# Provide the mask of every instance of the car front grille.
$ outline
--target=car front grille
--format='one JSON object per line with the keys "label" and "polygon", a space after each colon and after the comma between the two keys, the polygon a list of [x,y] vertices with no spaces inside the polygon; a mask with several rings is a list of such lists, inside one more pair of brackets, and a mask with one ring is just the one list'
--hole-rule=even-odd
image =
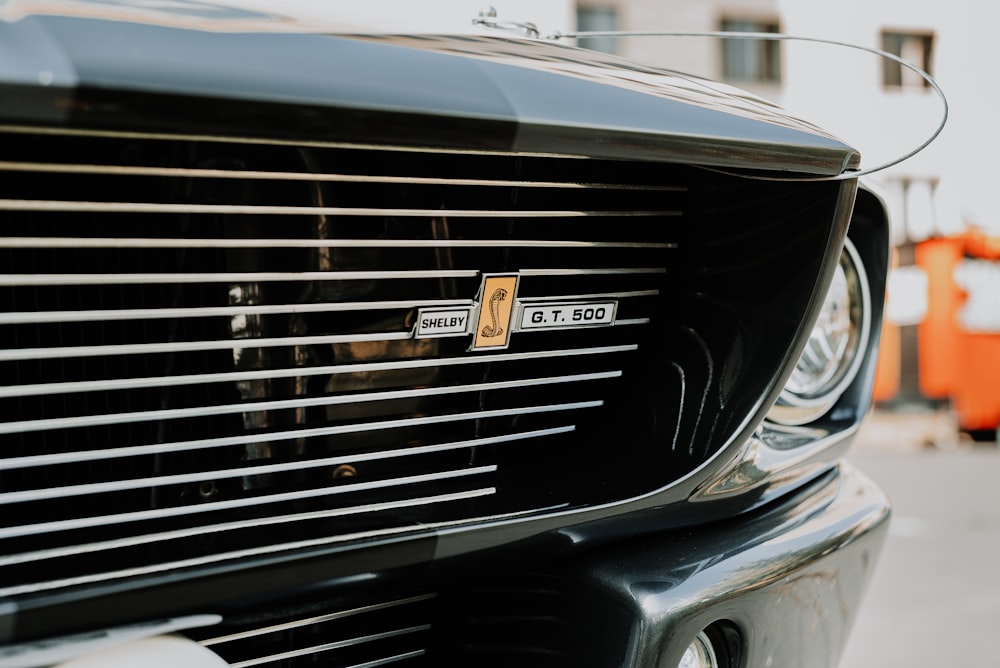
{"label": "car front grille", "polygon": [[[559,467],[567,457],[586,457],[592,427],[622,385],[663,293],[686,189],[675,181],[619,182],[587,161],[343,148],[312,150],[215,142],[12,134],[5,137],[0,332],[2,377],[0,439],[3,517],[0,596],[11,596],[236,559],[451,525],[466,520],[595,503],[609,498],[607,488],[593,494],[563,478],[577,467]],[[505,351],[468,353],[469,337],[415,339],[411,333],[419,308],[473,306],[484,273],[519,272],[519,298],[618,302],[615,327],[515,333]],[[632,492],[619,484],[611,498]]]}
{"label": "car front grille", "polygon": [[[789,189],[676,166],[483,152],[475,153],[126,133],[5,128],[0,169],[0,443],[0,597],[14,597],[456,526],[460,524],[613,502],[658,489],[687,474],[717,451],[748,416],[780,364],[810,294],[823,247],[836,190],[824,184]],[[514,332],[506,350],[469,352],[471,337],[413,338],[420,308],[475,306],[485,275],[517,273],[522,302],[616,303],[615,326]]]}
{"label": "car front grille", "polygon": [[297,668],[301,666],[337,666],[347,668],[372,668],[390,665],[406,668],[428,665],[426,660],[431,649],[431,632],[433,627],[435,594],[422,594],[409,597],[343,608],[326,604],[307,611],[298,610],[294,614],[270,610],[267,615],[256,618],[231,620],[223,628],[213,627],[192,633],[202,645],[222,657],[232,668]]}

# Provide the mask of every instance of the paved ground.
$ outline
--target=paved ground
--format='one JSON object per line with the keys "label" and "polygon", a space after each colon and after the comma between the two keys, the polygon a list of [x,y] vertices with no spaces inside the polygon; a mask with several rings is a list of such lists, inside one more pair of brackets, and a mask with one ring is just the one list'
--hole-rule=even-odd
{"label": "paved ground", "polygon": [[868,420],[849,459],[881,484],[895,503],[889,536],[866,600],[841,663],[841,668],[937,668],[945,665],[966,668],[993,668],[1000,665],[1000,452],[992,445],[975,445],[959,436],[947,414],[876,414]]}

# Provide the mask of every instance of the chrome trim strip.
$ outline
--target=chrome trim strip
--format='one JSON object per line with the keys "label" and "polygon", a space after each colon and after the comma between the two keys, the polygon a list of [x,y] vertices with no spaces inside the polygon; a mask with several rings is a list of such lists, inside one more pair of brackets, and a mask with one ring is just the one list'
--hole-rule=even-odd
{"label": "chrome trim strip", "polygon": [[510,156],[590,160],[592,156],[584,155],[548,153],[510,150],[509,151],[466,148],[449,149],[436,147],[432,148],[358,143],[276,139],[203,134],[176,134],[144,132],[61,128],[57,127],[42,127],[13,124],[1,124],[0,132],[9,133],[135,139],[176,141],[181,140],[202,141],[233,144],[367,150],[373,150],[383,152],[428,153],[454,155]]}
{"label": "chrome trim strip", "polygon": [[494,472],[499,468],[495,465],[477,467],[359,483],[346,484],[326,488],[302,490],[249,498],[205,503],[197,506],[182,506],[67,520],[60,520],[36,524],[0,528],[0,538],[6,538],[117,524],[153,519],[158,519],[260,505],[343,494],[374,489],[382,489],[471,476]]}
{"label": "chrome trim strip", "polygon": [[[380,451],[329,458],[329,463],[336,464],[369,461],[442,452],[469,447],[479,447],[532,438],[537,438],[575,431],[575,425],[521,432],[515,432],[503,435],[406,448]],[[111,449],[19,457],[0,460],[0,470],[8,470],[40,466],[118,458],[135,454],[157,454],[146,451],[137,453],[131,451],[151,446],[135,446],[131,448]],[[169,444],[157,444],[156,447]]]}
{"label": "chrome trim strip", "polygon": [[11,287],[32,286],[125,285],[213,283],[246,283],[300,281],[359,281],[433,279],[477,277],[480,273],[476,270],[399,270],[395,271],[336,271],[288,272],[230,272],[208,273],[165,273],[133,274],[118,273],[98,274],[0,274],[0,286]]}
{"label": "chrome trim strip", "polygon": [[[0,286],[20,287],[98,285],[135,285],[209,283],[237,283],[315,281],[355,281],[466,278],[479,276],[478,270],[400,270],[396,271],[262,272],[174,273],[125,274],[121,273],[95,274],[0,274]],[[666,274],[666,267],[641,268],[549,268],[523,269],[518,273],[523,277],[634,274]]]}
{"label": "chrome trim strip", "polygon": [[145,377],[90,381],[74,381],[25,385],[0,386],[0,398],[18,397],[98,391],[163,387],[295,377],[309,377],[319,375],[333,375],[379,371],[392,371],[422,368],[578,356],[631,352],[639,349],[636,343],[616,346],[544,351],[524,353],[504,353],[488,356],[430,359],[422,359],[283,369],[156,377]]}
{"label": "chrome trim strip", "polygon": [[210,532],[214,533],[318,519],[358,515],[396,509],[430,505],[490,496],[498,492],[494,486],[463,492],[426,497],[407,498],[402,500],[289,515],[265,517],[248,520],[210,525],[199,525],[191,528],[132,536],[89,543],[84,543],[0,556],[0,567],[109,550],[119,549],[141,545],[185,538]]}
{"label": "chrome trim strip", "polygon": [[30,460],[32,465],[75,462],[80,454],[88,455],[82,461],[181,451],[195,450],[263,442],[275,442],[300,438],[360,433],[402,427],[421,426],[438,422],[454,422],[469,419],[482,419],[597,407],[603,405],[603,401],[595,401],[462,413],[385,421],[274,432],[125,447],[81,452],[38,455],[0,460],[0,471],[7,467],[9,462],[14,462],[9,468],[23,468],[26,461]]}
{"label": "chrome trim strip", "polygon": [[13,596],[79,585],[93,584],[99,582],[215,563],[229,560],[355,541],[414,533],[420,534],[425,532],[489,522],[504,521],[565,507],[565,503],[555,506],[482,517],[422,524],[418,526],[375,530],[266,546],[166,563],[162,563],[110,572],[0,588],[0,596]]}
{"label": "chrome trim strip", "polygon": [[232,339],[182,342],[135,344],[124,344],[70,347],[32,348],[0,350],[0,362],[12,361],[122,355],[237,349],[363,342],[405,340],[412,338],[411,332],[396,332],[392,333],[381,333],[292,337]]}
{"label": "chrome trim strip", "polygon": [[[0,422],[0,434],[26,433],[47,430],[79,428],[118,424],[125,424],[155,420],[167,420],[214,416],[270,410],[317,407],[456,394],[599,380],[621,377],[622,370],[563,376],[554,376],[462,385],[440,386],[406,390],[394,390],[347,394],[324,397],[309,397],[293,399],[194,407],[177,409],[163,409],[125,413],[88,415],[9,422]],[[0,493],[0,504],[4,495]]]}
{"label": "chrome trim strip", "polygon": [[617,320],[612,326],[624,326],[645,325],[651,322],[651,318],[636,318],[634,319],[625,319]]}
{"label": "chrome trim strip", "polygon": [[552,276],[602,275],[629,274],[666,274],[666,267],[654,267],[652,268],[564,268],[542,269],[523,269],[518,273],[523,277]]}
{"label": "chrome trim strip", "polygon": [[113,165],[0,161],[0,171],[121,176],[149,176],[179,178],[204,178],[254,180],[278,180],[315,182],[474,186],[525,188],[586,189],[638,190],[649,191],[684,192],[686,188],[681,186],[540,181],[398,176],[381,176],[358,174],[343,174],[246,170],[231,170]]}
{"label": "chrome trim strip", "polygon": [[452,299],[435,300],[405,300],[374,302],[339,302],[211,307],[192,307],[94,310],[80,311],[31,311],[0,313],[0,325],[13,324],[32,324],[104,321],[139,320],[173,318],[182,319],[187,318],[230,317],[234,315],[256,315],[322,313],[352,311],[390,310],[419,308],[472,307],[476,303],[472,300]]}
{"label": "chrome trim strip", "polygon": [[[0,505],[7,505],[19,503],[115,492],[152,487],[203,481],[225,479],[326,467],[338,464],[349,458],[339,456],[330,458],[307,460],[278,464],[218,470],[209,470],[192,473],[160,476],[134,479],[121,479],[110,482],[73,485],[0,493]],[[364,458],[355,458],[359,461]],[[346,484],[342,487],[351,487]]]}
{"label": "chrome trim strip", "polygon": [[364,636],[286,652],[231,664],[231,668],[247,668],[272,662],[319,653],[336,649],[355,646],[366,643],[411,634],[431,629],[430,623],[416,626]]}
{"label": "chrome trim strip", "polygon": [[376,604],[369,605],[314,617],[233,634],[199,641],[202,646],[208,647],[232,641],[255,637],[272,633],[326,622],[367,613],[434,599],[438,596],[432,593]]}
{"label": "chrome trim strip", "polygon": [[[543,303],[555,301],[568,301],[585,300],[608,299],[618,299],[637,298],[653,296],[657,296],[661,293],[659,289],[646,290],[628,291],[550,296],[538,297],[518,297],[517,301],[523,304],[528,304]],[[3,321],[3,315],[0,313],[0,325]]]}
{"label": "chrome trim strip", "polygon": [[469,218],[563,218],[586,217],[644,217],[679,216],[683,213],[677,210],[643,211],[511,210],[428,209],[348,207],[208,204],[136,202],[107,202],[43,200],[0,199],[0,210],[7,211],[92,213],[92,212],[150,214],[159,213],[182,214],[345,216],[358,217],[415,217],[438,218],[446,217]]}
{"label": "chrome trim strip", "polygon": [[353,664],[343,668],[377,668],[413,658],[419,657],[426,654],[426,650],[420,649],[406,653],[366,662],[361,664]]}
{"label": "chrome trim strip", "polygon": [[613,241],[603,242],[560,240],[537,240],[515,239],[510,240],[420,239],[409,240],[393,239],[293,239],[289,238],[257,239],[108,238],[88,237],[0,237],[0,248],[84,248],[115,249],[132,248],[136,249],[185,248],[359,248],[480,248],[507,247],[530,248],[630,248],[671,249],[679,247],[676,242],[623,242]]}

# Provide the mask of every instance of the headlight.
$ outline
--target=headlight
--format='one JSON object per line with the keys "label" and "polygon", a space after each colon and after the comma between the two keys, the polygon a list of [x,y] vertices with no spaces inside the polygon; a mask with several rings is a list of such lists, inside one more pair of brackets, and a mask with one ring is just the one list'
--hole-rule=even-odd
{"label": "headlight", "polygon": [[829,410],[854,379],[860,367],[868,341],[871,323],[871,305],[867,279],[861,260],[853,244],[848,239],[816,323],[807,343],[787,383],[769,417],[775,422],[792,425],[805,424],[820,417]]}
{"label": "headlight", "polygon": [[703,632],[698,635],[685,652],[677,668],[718,668],[719,664],[716,657],[712,644],[705,632]]}

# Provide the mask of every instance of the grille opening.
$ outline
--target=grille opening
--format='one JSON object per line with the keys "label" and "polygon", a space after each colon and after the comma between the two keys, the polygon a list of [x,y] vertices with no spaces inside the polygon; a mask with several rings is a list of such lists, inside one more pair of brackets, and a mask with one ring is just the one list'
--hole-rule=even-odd
{"label": "grille opening", "polygon": [[[0,168],[0,377],[0,486],[0,553],[0,596],[16,596],[222,562],[290,543],[328,544],[490,517],[607,503],[663,487],[706,461],[745,418],[778,366],[809,294],[827,231],[820,223],[837,194],[830,184],[763,185],[674,165],[546,158],[236,144],[218,141],[6,134]],[[517,299],[615,301],[616,326],[516,333],[502,352],[468,352],[471,337],[413,339],[418,310],[441,305],[474,306],[484,273],[521,273]],[[330,477],[341,465],[354,467],[354,476]],[[197,534],[225,525],[211,540]]]}

